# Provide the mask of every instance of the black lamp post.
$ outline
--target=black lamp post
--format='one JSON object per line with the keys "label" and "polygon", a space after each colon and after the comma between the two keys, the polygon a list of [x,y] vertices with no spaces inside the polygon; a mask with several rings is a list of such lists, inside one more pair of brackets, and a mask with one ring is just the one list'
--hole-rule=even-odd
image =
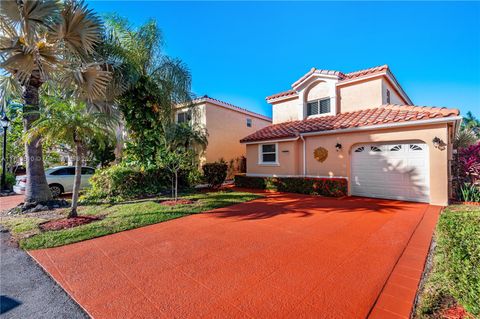
{"label": "black lamp post", "polygon": [[7,134],[7,130],[9,126],[10,121],[7,116],[5,112],[3,112],[3,115],[1,119],[0,118],[0,123],[3,128],[3,144],[2,165],[1,186],[1,191],[6,190],[6,158]]}

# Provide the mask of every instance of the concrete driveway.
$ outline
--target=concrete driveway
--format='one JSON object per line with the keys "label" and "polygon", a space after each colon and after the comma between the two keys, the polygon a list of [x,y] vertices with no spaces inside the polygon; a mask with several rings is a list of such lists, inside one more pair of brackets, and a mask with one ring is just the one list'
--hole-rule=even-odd
{"label": "concrete driveway", "polygon": [[362,198],[331,199],[289,194],[272,194],[264,198],[202,214],[195,215],[58,248],[29,252],[91,316],[98,318],[357,318],[373,317],[382,318],[408,318],[440,208],[425,204]]}

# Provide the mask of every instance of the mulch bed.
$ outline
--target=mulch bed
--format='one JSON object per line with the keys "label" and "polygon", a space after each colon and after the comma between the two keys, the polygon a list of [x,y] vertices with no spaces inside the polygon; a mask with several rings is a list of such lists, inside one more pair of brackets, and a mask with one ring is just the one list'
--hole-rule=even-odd
{"label": "mulch bed", "polygon": [[455,305],[445,310],[441,313],[441,318],[448,319],[473,319],[474,317],[465,310],[462,306],[458,305]]}
{"label": "mulch bed", "polygon": [[73,218],[64,218],[45,222],[39,225],[39,228],[43,231],[52,231],[66,229],[75,227],[93,222],[103,218],[99,216],[78,216]]}
{"label": "mulch bed", "polygon": [[160,205],[169,206],[183,205],[192,204],[194,203],[194,201],[187,199],[180,199],[176,201],[174,200],[168,200],[160,202]]}

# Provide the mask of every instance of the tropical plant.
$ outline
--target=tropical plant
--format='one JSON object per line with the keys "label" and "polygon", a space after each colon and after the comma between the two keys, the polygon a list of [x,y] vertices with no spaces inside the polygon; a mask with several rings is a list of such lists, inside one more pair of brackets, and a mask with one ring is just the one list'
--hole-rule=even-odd
{"label": "tropical plant", "polygon": [[121,71],[122,82],[125,87],[118,103],[126,123],[128,134],[127,148],[124,156],[130,161],[147,166],[155,164],[158,153],[163,147],[162,135],[167,134],[174,119],[175,106],[181,104],[187,108],[191,106],[191,79],[189,71],[180,60],[170,58],[162,53],[162,35],[154,19],[135,29],[125,20],[115,15],[106,19],[107,36],[108,40],[103,47],[107,55],[114,58],[117,63],[117,69]]}
{"label": "tropical plant", "polygon": [[178,175],[181,170],[185,171],[198,169],[198,149],[203,150],[207,144],[207,134],[202,128],[198,128],[185,123],[165,123],[163,126],[164,134],[160,136],[161,147],[156,154],[156,165],[169,171],[171,175],[172,185],[172,196],[176,201],[178,197]]}
{"label": "tropical plant", "polygon": [[478,185],[466,183],[460,187],[460,191],[462,199],[462,201],[469,202],[480,202],[480,186]]}
{"label": "tropical plant", "polygon": [[[3,94],[2,98],[6,98],[6,92],[21,87],[24,106],[24,131],[28,130],[39,117],[39,90],[47,81],[55,88],[64,88],[70,91],[74,88],[76,97],[90,102],[102,100],[110,78],[110,72],[104,69],[103,65],[94,58],[95,46],[102,40],[102,25],[98,17],[82,1],[68,0],[61,2],[54,0],[17,0],[15,1],[0,1],[0,66],[8,72],[9,77],[3,77],[1,82]],[[52,197],[45,178],[41,136],[37,135],[26,141],[27,177],[26,202],[44,201]]]}
{"label": "tropical plant", "polygon": [[455,149],[461,148],[465,148],[477,143],[480,139],[480,121],[475,117],[470,110],[463,119],[461,125],[459,132],[457,134],[453,143]]}
{"label": "tropical plant", "polygon": [[70,145],[75,151],[75,174],[72,199],[71,210],[68,217],[76,217],[81,178],[81,174],[83,158],[87,141],[93,138],[98,142],[100,146],[105,145],[109,138],[113,139],[115,119],[105,113],[95,113],[87,112],[87,107],[85,103],[79,103],[74,99],[61,99],[58,97],[44,97],[45,107],[40,117],[27,132],[26,139],[30,141],[35,140],[41,136],[44,140],[54,142]]}

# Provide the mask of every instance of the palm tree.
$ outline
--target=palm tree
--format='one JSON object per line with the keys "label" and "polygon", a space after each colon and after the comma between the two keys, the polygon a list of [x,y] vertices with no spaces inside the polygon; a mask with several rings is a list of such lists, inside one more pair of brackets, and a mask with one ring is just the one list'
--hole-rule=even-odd
{"label": "palm tree", "polygon": [[153,19],[138,28],[131,27],[127,21],[117,16],[113,16],[106,19],[106,38],[102,46],[102,54],[108,57],[120,72],[114,72],[119,78],[116,83],[123,84],[123,93],[118,102],[124,118],[129,135],[131,152],[145,164],[154,164],[156,154],[161,147],[162,141],[158,138],[165,133],[165,125],[173,122],[175,105],[181,104],[189,106],[192,99],[190,90],[191,80],[190,73],[184,64],[179,60],[170,58],[161,53],[162,43],[162,35]]}
{"label": "palm tree", "polygon": [[94,140],[98,143],[100,147],[104,147],[108,141],[114,139],[114,131],[116,119],[105,113],[96,113],[88,112],[86,103],[79,103],[74,99],[65,99],[57,97],[45,97],[45,108],[39,118],[27,132],[26,139],[30,141],[42,137],[45,141],[68,145],[74,150],[75,160],[75,176],[72,199],[71,210],[68,217],[76,217],[78,200],[81,181],[81,171],[84,153],[88,142]]}
{"label": "palm tree", "polygon": [[[17,0],[13,1],[0,1],[0,65],[23,89],[22,97],[24,102],[24,131],[28,130],[39,117],[39,89],[48,81],[54,86],[70,89],[76,88],[77,97],[91,102],[103,99],[110,77],[110,72],[102,68],[102,64],[94,59],[95,46],[102,40],[102,24],[98,17],[80,1],[68,0],[61,2],[54,0]],[[52,197],[46,181],[44,170],[41,136],[37,136],[26,141],[27,177],[26,202],[46,201]]]}

